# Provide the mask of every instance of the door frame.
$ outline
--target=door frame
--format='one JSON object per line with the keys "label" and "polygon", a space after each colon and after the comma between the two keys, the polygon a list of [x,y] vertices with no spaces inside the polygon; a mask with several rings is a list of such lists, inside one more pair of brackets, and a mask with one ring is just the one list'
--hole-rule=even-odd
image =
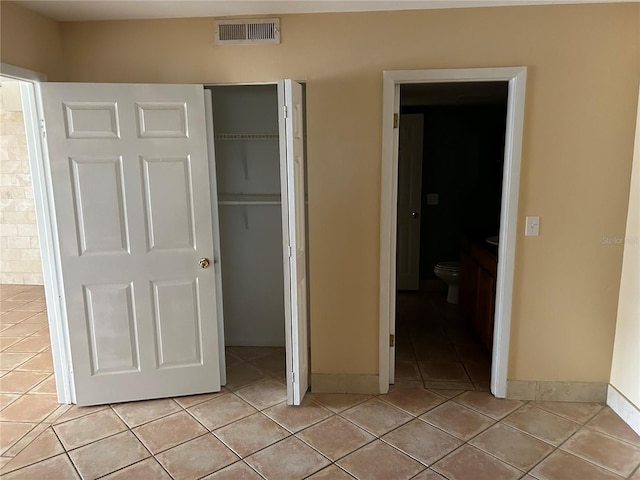
{"label": "door frame", "polygon": [[43,279],[51,344],[51,348],[58,403],[68,404],[75,402],[75,393],[72,377],[67,322],[63,305],[63,291],[61,281],[60,259],[58,254],[56,229],[51,182],[47,152],[43,145],[42,138],[44,134],[42,119],[42,107],[40,103],[40,83],[47,81],[47,75],[9,64],[1,63],[0,68],[1,75],[20,81],[20,90],[25,126],[28,156],[34,194],[34,202],[43,273]]}
{"label": "door frame", "polygon": [[491,372],[491,391],[497,398],[505,398],[507,393],[507,378],[513,290],[520,173],[527,67],[514,67],[451,69],[405,70],[383,71],[382,160],[381,175],[379,326],[379,382],[380,394],[389,392],[390,369],[395,365],[395,349],[390,341],[390,334],[395,334],[396,290],[397,179],[398,175],[398,129],[394,127],[394,114],[399,114],[400,96],[400,84],[412,84],[508,81],[508,90],[503,179],[500,221],[499,256],[494,324],[493,354]]}

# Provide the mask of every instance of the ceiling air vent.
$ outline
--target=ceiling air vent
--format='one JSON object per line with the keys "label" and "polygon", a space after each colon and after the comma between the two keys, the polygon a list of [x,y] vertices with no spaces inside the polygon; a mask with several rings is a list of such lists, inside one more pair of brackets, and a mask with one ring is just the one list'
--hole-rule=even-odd
{"label": "ceiling air vent", "polygon": [[280,31],[278,18],[271,18],[269,19],[231,20],[220,20],[215,22],[216,31],[215,38],[217,44],[280,44]]}

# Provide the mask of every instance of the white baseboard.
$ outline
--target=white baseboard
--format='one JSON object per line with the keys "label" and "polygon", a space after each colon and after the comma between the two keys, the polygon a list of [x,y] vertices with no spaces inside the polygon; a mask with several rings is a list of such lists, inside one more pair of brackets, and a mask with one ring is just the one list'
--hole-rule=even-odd
{"label": "white baseboard", "polygon": [[635,405],[616,389],[613,385],[609,384],[607,392],[607,405],[619,416],[640,436],[640,408]]}

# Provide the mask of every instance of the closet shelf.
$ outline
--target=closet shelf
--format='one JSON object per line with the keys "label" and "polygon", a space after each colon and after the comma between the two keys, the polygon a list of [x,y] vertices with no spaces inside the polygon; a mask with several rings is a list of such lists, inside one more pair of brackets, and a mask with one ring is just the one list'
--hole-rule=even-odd
{"label": "closet shelf", "polygon": [[255,205],[281,205],[281,194],[220,194],[218,197],[218,204],[223,205],[232,206],[236,205],[240,206]]}
{"label": "closet shelf", "polygon": [[275,140],[279,139],[279,134],[226,134],[222,133],[220,134],[215,134],[214,137],[215,140]]}

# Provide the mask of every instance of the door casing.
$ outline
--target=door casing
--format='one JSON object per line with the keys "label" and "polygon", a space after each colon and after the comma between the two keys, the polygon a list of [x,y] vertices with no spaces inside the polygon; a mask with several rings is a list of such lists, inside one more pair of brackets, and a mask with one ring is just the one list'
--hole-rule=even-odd
{"label": "door casing", "polygon": [[19,80],[27,141],[27,149],[34,193],[34,201],[43,272],[45,296],[47,308],[54,372],[58,402],[66,404],[75,402],[75,393],[73,389],[68,332],[65,313],[62,304],[62,292],[60,280],[60,261],[58,253],[55,220],[52,197],[50,175],[41,139],[41,129],[42,107],[39,101],[39,84],[47,80],[47,75],[8,64],[2,63],[0,69],[2,75]]}
{"label": "door casing", "polygon": [[399,114],[400,94],[400,84],[448,83],[498,81],[508,81],[507,116],[505,138],[504,167],[500,224],[499,255],[491,380],[491,391],[496,397],[505,398],[507,393],[507,376],[512,303],[520,171],[527,67],[520,67],[383,71],[383,99],[380,244],[379,339],[379,384],[380,394],[389,392],[390,369],[395,366],[395,349],[389,335],[395,334],[396,292],[397,179],[398,175],[398,129],[394,129],[393,120],[394,113]]}

